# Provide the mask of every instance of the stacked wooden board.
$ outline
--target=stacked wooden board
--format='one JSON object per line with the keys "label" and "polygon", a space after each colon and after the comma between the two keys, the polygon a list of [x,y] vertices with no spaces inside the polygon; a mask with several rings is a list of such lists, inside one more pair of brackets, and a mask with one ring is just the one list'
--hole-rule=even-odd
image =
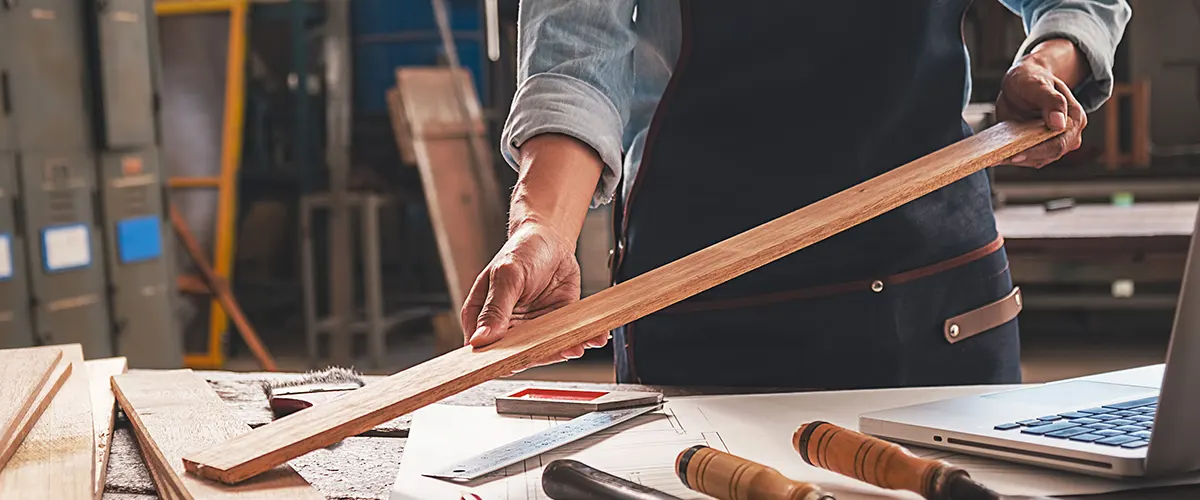
{"label": "stacked wooden board", "polygon": [[0,425],[0,500],[34,498],[49,498],[79,500],[100,498],[114,418],[112,392],[95,389],[106,384],[108,374],[125,371],[125,358],[108,358],[84,362],[82,348],[77,344],[67,344],[0,351]]}
{"label": "stacked wooden board", "polygon": [[252,428],[234,415],[203,378],[188,370],[125,373],[112,378],[113,392],[131,424],[160,496],[168,500],[181,499],[195,500],[216,499],[262,500],[284,498],[291,500],[319,500],[325,498],[296,472],[285,464],[242,484],[232,486],[206,480],[185,474],[181,457],[186,453],[247,433]]}

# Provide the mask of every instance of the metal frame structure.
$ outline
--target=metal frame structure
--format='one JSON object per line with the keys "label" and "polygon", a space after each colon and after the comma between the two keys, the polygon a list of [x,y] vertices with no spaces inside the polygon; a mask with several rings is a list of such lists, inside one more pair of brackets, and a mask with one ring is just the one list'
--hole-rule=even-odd
{"label": "metal frame structure", "polygon": [[[178,177],[168,179],[168,187],[175,189],[217,189],[219,193],[213,258],[214,270],[217,276],[228,282],[233,271],[236,225],[237,182],[241,159],[245,82],[245,65],[247,53],[247,25],[249,6],[248,0],[159,0],[154,4],[157,16],[188,15],[227,12],[229,16],[229,33],[222,134],[221,168],[219,177]],[[228,319],[226,313],[215,298],[211,301],[208,351],[202,354],[184,354],[184,364],[190,368],[205,369],[221,368],[225,362],[224,340],[228,330]]]}

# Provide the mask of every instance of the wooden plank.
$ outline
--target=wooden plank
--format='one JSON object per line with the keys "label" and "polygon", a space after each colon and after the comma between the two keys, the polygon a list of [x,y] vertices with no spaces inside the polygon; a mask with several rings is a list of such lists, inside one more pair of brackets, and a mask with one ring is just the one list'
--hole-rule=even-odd
{"label": "wooden plank", "polygon": [[458,313],[475,280],[506,240],[506,205],[501,199],[480,106],[467,72],[435,67],[431,68],[404,68],[397,70],[397,95],[404,122],[411,136],[411,146],[419,171],[451,299],[451,310],[456,328],[438,336],[436,350],[442,354],[463,345]]}
{"label": "wooden plank", "polygon": [[282,465],[251,481],[233,486],[208,481],[185,474],[181,457],[185,453],[250,432],[250,427],[235,417],[203,378],[188,370],[145,372],[137,371],[112,377],[112,388],[121,407],[131,422],[153,476],[157,476],[156,483],[165,496],[190,500],[227,499],[247,500],[285,498],[292,500],[315,500],[324,498],[288,465]]}
{"label": "wooden plank", "polygon": [[388,89],[386,93],[386,97],[389,109],[389,117],[396,141],[399,154],[401,161],[408,165],[414,165],[417,161],[413,150],[411,130],[405,117],[403,103],[400,97],[400,93],[399,89],[393,87]]}
{"label": "wooden plank", "polygon": [[127,360],[124,356],[84,361],[87,369],[91,395],[93,424],[95,435],[95,491],[97,496],[102,495],[107,473],[107,466],[115,420],[115,400],[111,390],[111,377],[125,372],[127,368]]}
{"label": "wooden plank", "polygon": [[0,499],[52,498],[59,500],[91,500],[94,496],[94,430],[87,371],[84,365],[83,353],[80,344],[61,346],[63,359],[71,363],[71,372],[41,417],[37,421],[8,464],[0,473]]}
{"label": "wooden plank", "polygon": [[5,443],[6,447],[0,450],[0,468],[4,467],[6,460],[15,449],[10,449],[8,443],[19,443],[20,439],[15,439],[20,432],[21,423],[31,416],[35,420],[44,409],[44,405],[39,409],[35,402],[49,381],[62,355],[61,350],[40,348],[20,348],[0,351],[0,393],[0,443]]}
{"label": "wooden plank", "polygon": [[183,457],[188,471],[198,475],[230,483],[242,481],[303,454],[338,442],[381,423],[553,355],[596,335],[649,314],[729,280],[891,210],[1029,148],[1060,133],[1048,130],[1040,121],[1020,123],[1003,123],[855,186],[574,303],[511,328],[502,340],[481,349],[465,346],[321,405],[296,413],[228,441]]}
{"label": "wooden plank", "polygon": [[6,465],[35,424],[40,418],[71,372],[72,364],[60,358],[57,362],[47,382],[37,395],[31,408],[17,425],[16,430],[6,441],[0,442],[0,470]]}

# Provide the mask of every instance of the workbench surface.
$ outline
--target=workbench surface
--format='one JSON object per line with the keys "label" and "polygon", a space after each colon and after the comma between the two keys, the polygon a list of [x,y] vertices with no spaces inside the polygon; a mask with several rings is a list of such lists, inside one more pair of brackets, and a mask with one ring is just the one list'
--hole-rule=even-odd
{"label": "workbench surface", "polygon": [[[349,438],[334,447],[315,451],[289,462],[293,468],[329,499],[346,500],[386,500],[397,473],[407,438],[410,421],[410,416],[402,416],[375,429],[363,436]],[[127,420],[121,414],[116,423],[103,500],[154,500],[158,497]],[[294,373],[243,373],[212,371],[197,371],[231,407],[235,413],[253,427],[264,425],[273,419],[260,383],[265,380],[287,380],[301,377]],[[470,406],[487,406],[493,404],[495,397],[529,385],[591,389],[615,389],[615,384],[547,382],[533,382],[514,380],[494,380],[447,399],[443,403]],[[1200,487],[1180,487],[1085,497],[1109,500],[1178,500],[1200,498]],[[741,390],[636,386],[622,385],[621,390],[659,390],[667,397],[704,394],[767,392],[771,389]],[[380,377],[365,377],[369,382]]]}

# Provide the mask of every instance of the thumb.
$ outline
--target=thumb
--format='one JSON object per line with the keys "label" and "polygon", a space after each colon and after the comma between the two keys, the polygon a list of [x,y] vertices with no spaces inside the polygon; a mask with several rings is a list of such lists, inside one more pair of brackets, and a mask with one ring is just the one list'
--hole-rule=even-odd
{"label": "thumb", "polygon": [[1043,82],[1036,95],[1031,101],[1035,103],[1041,111],[1042,117],[1046,124],[1053,130],[1061,130],[1065,129],[1067,125],[1068,101],[1067,97],[1063,95],[1053,83],[1049,82]]}
{"label": "thumb", "polygon": [[479,347],[496,341],[504,334],[507,329],[513,309],[519,298],[524,284],[522,274],[516,265],[509,263],[504,263],[493,267],[491,271],[490,284],[485,301],[477,318],[475,331],[468,343],[474,347]]}

